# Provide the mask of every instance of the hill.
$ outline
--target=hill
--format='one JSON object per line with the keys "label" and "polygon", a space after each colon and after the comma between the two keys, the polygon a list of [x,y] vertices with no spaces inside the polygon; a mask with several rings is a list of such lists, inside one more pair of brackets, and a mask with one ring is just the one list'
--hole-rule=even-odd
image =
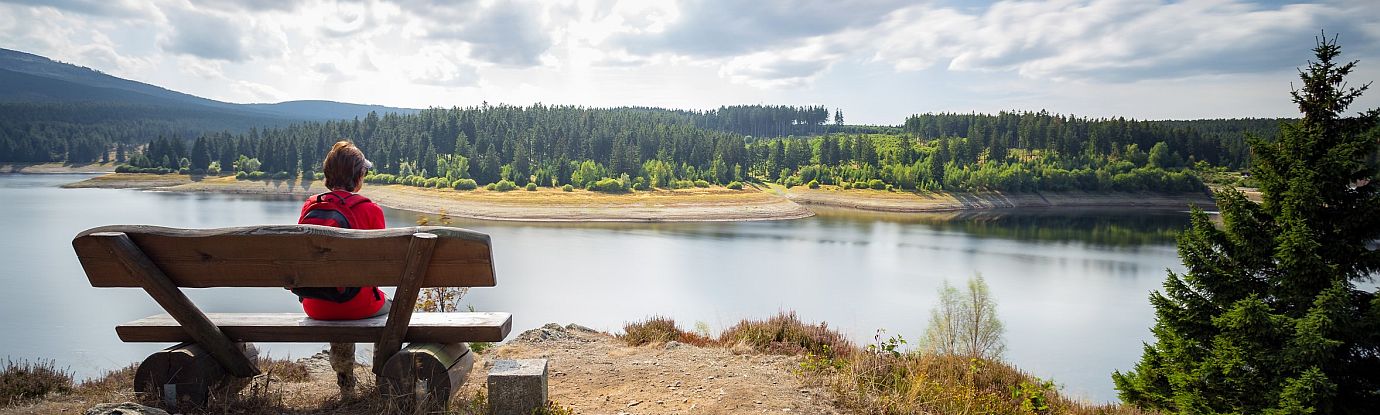
{"label": "hill", "polygon": [[20,51],[0,49],[0,161],[39,162],[59,161],[74,162],[97,161],[118,144],[142,144],[161,136],[187,139],[209,133],[245,133],[256,128],[274,128],[305,121],[362,118],[373,112],[411,114],[420,110],[317,100],[274,103],[237,104],[204,98],[137,81],[120,78],[95,70]]}

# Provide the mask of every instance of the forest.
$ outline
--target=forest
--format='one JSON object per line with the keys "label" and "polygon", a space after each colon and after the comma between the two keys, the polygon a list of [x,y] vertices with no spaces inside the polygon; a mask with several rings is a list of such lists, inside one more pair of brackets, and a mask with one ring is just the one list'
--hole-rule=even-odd
{"label": "forest", "polygon": [[1239,169],[1250,159],[1245,136],[1253,133],[1269,140],[1281,119],[1162,121],[1083,118],[1038,112],[1002,112],[995,115],[942,113],[909,116],[900,127],[845,125],[842,111],[820,106],[729,106],[703,112],[640,107],[606,108],[537,105],[532,106],[486,105],[461,108],[432,108],[410,115],[372,113],[362,118],[199,133],[188,140],[174,116],[159,124],[120,123],[118,107],[105,119],[49,123],[39,130],[13,121],[20,113],[37,120],[41,111],[11,113],[0,125],[0,160],[87,162],[109,159],[129,163],[121,171],[237,174],[247,179],[313,177],[323,153],[338,139],[354,140],[376,164],[370,181],[455,188],[462,178],[471,183],[590,188],[602,179],[616,180],[615,191],[685,187],[699,181],[722,185],[737,181],[767,181],[790,185],[862,187],[883,189],[975,191],[1093,190],[1190,192],[1204,189],[1195,171],[1208,167]]}

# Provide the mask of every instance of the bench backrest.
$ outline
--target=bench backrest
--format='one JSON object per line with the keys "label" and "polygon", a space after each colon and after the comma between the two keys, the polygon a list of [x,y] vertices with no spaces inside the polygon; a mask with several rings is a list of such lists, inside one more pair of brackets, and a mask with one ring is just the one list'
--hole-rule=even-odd
{"label": "bench backrest", "polygon": [[140,279],[118,261],[114,253],[91,234],[110,232],[125,233],[177,287],[324,287],[347,286],[396,286],[407,262],[409,246],[414,233],[436,234],[435,247],[421,282],[421,287],[487,287],[496,285],[489,237],[485,234],[451,227],[415,227],[374,230],[354,230],[312,225],[277,225],[208,229],[183,229],[136,225],[117,225],[90,229],[79,234],[73,241],[73,247],[93,287],[142,287]]}

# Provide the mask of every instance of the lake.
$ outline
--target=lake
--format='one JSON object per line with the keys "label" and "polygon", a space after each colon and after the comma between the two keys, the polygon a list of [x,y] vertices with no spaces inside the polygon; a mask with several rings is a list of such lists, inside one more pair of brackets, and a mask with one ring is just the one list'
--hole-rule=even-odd
{"label": "lake", "polygon": [[[783,310],[794,311],[806,322],[826,321],[860,344],[870,343],[878,329],[913,340],[922,336],[941,281],[960,285],[979,272],[990,286],[1006,329],[1006,360],[1038,376],[1052,379],[1070,394],[1098,402],[1116,400],[1109,373],[1134,366],[1154,318],[1147,293],[1160,287],[1168,270],[1182,271],[1172,238],[1189,223],[1185,211],[1037,210],[951,215],[869,215],[826,211],[816,217],[792,221],[638,224],[630,223],[562,224],[455,221],[455,225],[491,234],[499,287],[472,289],[462,302],[478,309],[513,312],[514,334],[549,322],[574,323],[617,333],[624,323],[659,314],[673,318],[686,330],[702,321],[716,332],[745,318],[764,319]],[[85,377],[135,362],[166,344],[120,343],[114,325],[163,311],[142,290],[90,288],[69,243],[80,230],[107,224],[139,224],[199,228],[294,222],[302,204],[297,199],[99,189],[61,189],[56,186],[90,177],[86,175],[0,175],[0,228],[10,230],[0,241],[0,280],[10,292],[0,306],[0,353],[13,359],[51,359]],[[205,311],[300,312],[295,297],[283,289],[189,289],[189,296]],[[318,344],[259,344],[264,351],[278,357],[304,357],[324,348]],[[389,226],[413,226],[419,214],[385,209]]]}

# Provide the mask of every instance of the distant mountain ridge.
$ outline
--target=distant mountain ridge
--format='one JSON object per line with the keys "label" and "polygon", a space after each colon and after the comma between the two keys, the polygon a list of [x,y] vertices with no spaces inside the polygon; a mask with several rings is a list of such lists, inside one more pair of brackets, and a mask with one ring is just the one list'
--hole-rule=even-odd
{"label": "distant mountain ridge", "polygon": [[190,105],[204,108],[208,112],[237,117],[265,118],[265,124],[279,124],[283,121],[346,119],[366,116],[369,112],[411,114],[421,110],[417,109],[316,100],[289,101],[278,103],[235,104],[200,97],[144,83],[112,76],[89,68],[56,61],[35,54],[0,48],[0,103],[88,104],[92,103],[105,104],[139,105],[153,107],[182,107]]}

